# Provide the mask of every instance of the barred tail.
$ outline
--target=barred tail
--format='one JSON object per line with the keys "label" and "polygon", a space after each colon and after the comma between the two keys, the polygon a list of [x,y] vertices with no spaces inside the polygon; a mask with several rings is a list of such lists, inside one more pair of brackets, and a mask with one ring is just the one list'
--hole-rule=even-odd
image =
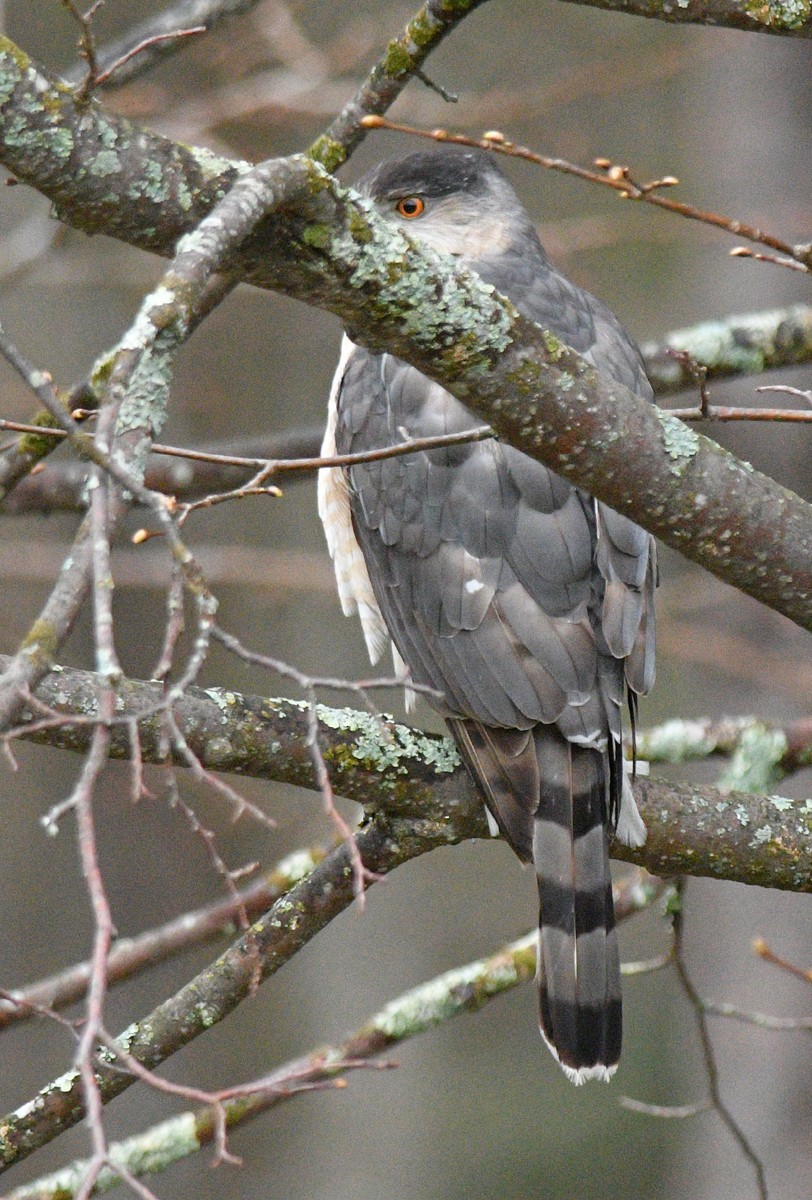
{"label": "barred tail", "polygon": [[606,759],[600,752],[571,744],[548,726],[536,730],[536,746],[541,782],[540,802],[534,819],[533,852],[540,902],[538,976],[541,1035],[569,1078],[575,1085],[590,1079],[609,1080],[617,1067],[621,1049],[622,1031],[620,972],[607,846]]}
{"label": "barred tail", "polygon": [[608,793],[612,794],[613,808],[620,808],[620,824],[630,829],[624,839],[638,845],[645,836],[621,763],[620,779],[606,777],[612,771],[607,754],[570,743],[554,726],[540,724],[524,732],[486,727],[470,720],[447,720],[467,765],[472,771],[505,838],[523,861],[535,864],[540,904],[538,968],[540,1023],[543,1038],[568,1077],[577,1085],[589,1079],[609,1080],[617,1067],[621,1048],[622,1027],[619,959],[607,848]]}

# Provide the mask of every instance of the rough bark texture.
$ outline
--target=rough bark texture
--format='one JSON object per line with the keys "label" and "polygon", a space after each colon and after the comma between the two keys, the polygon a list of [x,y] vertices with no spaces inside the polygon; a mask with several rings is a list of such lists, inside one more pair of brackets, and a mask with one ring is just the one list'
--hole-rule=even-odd
{"label": "rough bark texture", "polygon": [[[650,837],[640,850],[614,844],[612,854],[662,875],[687,873],[800,891],[812,891],[812,803],[688,785],[676,786],[640,779],[634,789]],[[383,723],[362,712],[318,706],[319,740],[335,791],[363,805],[369,813],[413,823],[413,836],[425,839],[425,851],[435,844],[489,836],[480,800],[449,739],[393,723]],[[308,728],[307,704],[295,701],[245,695],[216,688],[193,688],[172,708],[182,733],[205,768],[314,788],[312,761],[306,743]],[[32,732],[32,739],[85,754],[90,742],[97,705],[97,678],[93,673],[64,668],[43,679],[36,696],[62,714],[83,717],[83,723]],[[119,690],[119,711],[137,712],[160,705],[161,685],[125,679]],[[155,711],[139,723],[144,761],[161,761],[161,714]],[[113,729],[112,756],[127,759],[131,748],[124,725]]]}

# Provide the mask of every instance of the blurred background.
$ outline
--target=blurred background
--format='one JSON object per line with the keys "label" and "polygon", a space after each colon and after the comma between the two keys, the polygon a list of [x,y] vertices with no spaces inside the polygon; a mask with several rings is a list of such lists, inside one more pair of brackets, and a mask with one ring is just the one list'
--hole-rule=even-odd
{"label": "blurred background", "polygon": [[[210,1152],[201,1153],[153,1183],[160,1197],[287,1197],[291,1200],[474,1200],[478,1197],[737,1200],[756,1195],[752,1170],[714,1114],[660,1121],[621,1110],[621,1094],[664,1105],[701,1101],[708,1092],[693,1018],[671,970],[625,981],[626,1034],[623,1065],[612,1087],[571,1088],[538,1041],[533,988],[527,987],[398,1049],[398,1071],[354,1074],[346,1091],[301,1096],[234,1134],[231,1148],[246,1159],[242,1170],[209,1168]],[[394,118],[473,133],[495,128],[537,150],[587,165],[598,155],[629,165],[638,180],[678,175],[677,197],[760,226],[792,242],[809,240],[812,108],[809,42],[633,19],[545,0],[503,0],[475,11],[428,61],[430,77],[460,96],[454,107],[414,81],[392,111]],[[493,950],[531,926],[535,884],[503,844],[473,843],[419,859],[373,889],[365,915],[349,910],[234,1015],[166,1065],[171,1078],[213,1088],[248,1079],[355,1028],[387,1000],[435,974]],[[408,4],[266,0],[131,84],[102,97],[110,108],[177,138],[251,160],[302,149],[330,120],[413,10]],[[552,256],[574,279],[606,300],[640,342],[707,318],[810,301],[809,276],[729,256],[731,237],[526,164],[506,165]],[[249,645],[311,672],[356,678],[369,673],[359,627],[340,616],[310,481],[288,485],[282,499],[250,499],[197,513],[186,527],[221,603],[220,622]],[[192,445],[321,423],[340,336],[336,319],[272,294],[241,286],[205,323],[181,353],[165,442]],[[660,593],[658,683],[641,710],[645,726],[672,717],[754,714],[777,723],[808,715],[812,647],[799,628],[664,550]],[[71,385],[120,337],[164,264],[103,237],[89,239],[51,221],[46,200],[19,186],[0,192],[0,317],[17,344],[61,385]],[[92,923],[68,819],[55,839],[45,836],[39,817],[69,791],[80,762],[65,753],[18,745],[18,772],[0,763],[3,804],[0,988],[16,987],[88,956]],[[760,934],[784,957],[808,965],[812,930],[808,898],[692,879],[687,885],[686,936],[690,969],[703,996],[785,1016],[808,1015],[809,987],[753,957],[750,941]],[[119,934],[129,936],[223,893],[202,845],[162,796],[132,806],[124,768],[109,769],[97,807],[104,870]],[[808,1037],[713,1019],[723,1093],[766,1166],[772,1200],[798,1200],[809,1192],[810,1065]],[[3,518],[0,558],[1,651],[13,651],[48,593],[75,530],[77,516]],[[246,821],[234,829],[222,801],[184,779],[185,796],[213,829],[229,866],[256,859],[264,865],[331,834],[316,794],[248,782],[240,787],[279,822],[273,835]],[[165,616],[166,552],[157,540],[134,548],[126,536],[144,522],[133,513],[115,551],[117,644],[127,674],[148,678],[160,647]],[[0,1107],[15,1107],[70,1064],[73,1045],[63,1029],[43,1020],[4,1032],[0,1045]],[[812,484],[809,426],[738,424],[706,432],[807,498]],[[8,0],[0,6],[5,32],[52,71],[66,72],[76,63],[76,28],[59,0]],[[204,949],[112,992],[107,1025],[115,1030],[147,1012],[213,956]],[[106,1110],[110,1137],[127,1136],[177,1110],[178,1104],[138,1085]],[[213,649],[203,682],[273,695],[291,688]],[[666,949],[668,926],[652,912],[622,926],[622,953],[635,960]],[[88,1151],[87,1132],[71,1131],[10,1176],[14,1185]],[[107,0],[94,23],[101,43],[167,4]],[[766,403],[754,388],[769,381],[810,388],[809,369],[712,387],[715,403]],[[340,175],[350,181],[378,159],[414,148],[407,138],[370,136]],[[0,362],[2,416],[25,420],[36,406],[9,368]],[[91,626],[84,620],[61,660],[92,665]],[[812,772],[782,783],[784,795],[809,796]],[[713,780],[706,765],[668,773]]]}

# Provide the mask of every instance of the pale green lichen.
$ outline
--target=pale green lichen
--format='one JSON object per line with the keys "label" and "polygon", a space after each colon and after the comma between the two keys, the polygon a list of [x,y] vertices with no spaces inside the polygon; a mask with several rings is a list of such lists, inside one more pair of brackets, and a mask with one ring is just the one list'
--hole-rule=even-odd
{"label": "pale green lichen", "polygon": [[239,160],[228,160],[218,155],[206,147],[189,145],[184,147],[191,153],[199,170],[204,178],[217,179],[229,174],[234,175],[242,175],[247,174],[253,169],[252,164]]}
{"label": "pale green lichen", "polygon": [[787,739],[783,731],[755,722],[742,732],[728,766],[719,780],[719,786],[735,790],[761,794],[768,792],[772,786],[786,774],[781,764],[787,751]]}
{"label": "pale green lichen", "polygon": [[753,837],[749,843],[749,848],[754,849],[765,844],[773,839],[773,832],[770,825],[767,824],[757,829],[754,833]]}
{"label": "pale green lichen", "polygon": [[[346,227],[337,231],[330,225],[329,255],[349,268],[349,285],[354,288],[375,287],[377,304],[398,321],[404,332],[433,349],[450,341],[449,327],[454,329],[453,343],[456,354],[460,347],[481,348],[483,357],[489,352],[505,350],[511,342],[512,307],[492,303],[493,288],[474,278],[464,283],[457,276],[451,256],[424,247],[417,256],[410,240],[377,215],[369,201],[347,194],[361,206],[365,220],[363,235],[348,222]],[[442,282],[442,291],[438,297],[438,277]],[[476,367],[476,357],[470,365]],[[356,228],[359,215],[356,209]]]}
{"label": "pale green lichen", "polygon": [[121,161],[118,154],[114,150],[106,149],[98,153],[89,162],[88,167],[90,174],[99,177],[104,177],[120,173],[122,169]]}
{"label": "pale green lichen", "polygon": [[755,21],[769,29],[799,30],[812,18],[812,3],[808,0],[750,0],[745,5],[748,16]]}
{"label": "pale green lichen", "polygon": [[202,1003],[193,1008],[190,1018],[196,1017],[198,1026],[203,1029],[207,1029],[212,1027],[220,1021],[221,1015],[218,1010]]}
{"label": "pale green lichen", "polygon": [[640,732],[637,736],[637,744],[638,756],[642,759],[657,762],[678,763],[698,758],[702,759],[713,753],[715,746],[714,740],[708,736],[706,725],[701,722],[675,719],[663,723],[654,729]]}
{"label": "pale green lichen", "polygon": [[384,713],[378,719],[369,714],[347,709],[337,709],[317,704],[316,711],[319,721],[329,728],[352,735],[349,749],[352,757],[378,771],[388,771],[407,776],[415,761],[422,762],[437,774],[450,774],[460,766],[459,756],[451,740],[422,734],[404,725],[392,723],[391,718]]}
{"label": "pale green lichen", "polygon": [[19,81],[19,72],[20,68],[14,56],[5,49],[0,54],[0,106],[6,103],[12,96]]}
{"label": "pale green lichen", "polygon": [[205,688],[205,694],[214,702],[224,715],[223,719],[225,724],[226,719],[225,714],[233,707],[236,702],[236,697],[234,693],[218,687]]}
{"label": "pale green lichen", "polygon": [[677,419],[659,410],[655,410],[661,422],[664,448],[671,462],[669,469],[672,474],[679,476],[684,472],[688,464],[698,452],[700,444],[699,435],[685,424]]}
{"label": "pale green lichen", "polygon": [[176,196],[179,207],[184,211],[190,211],[194,203],[194,197],[192,192],[182,179],[176,185]]}
{"label": "pale green lichen", "polygon": [[158,204],[166,200],[169,193],[169,187],[167,175],[161,163],[153,159],[148,159],[143,163],[140,175],[128,188],[128,195],[133,199],[137,200],[142,197]]}

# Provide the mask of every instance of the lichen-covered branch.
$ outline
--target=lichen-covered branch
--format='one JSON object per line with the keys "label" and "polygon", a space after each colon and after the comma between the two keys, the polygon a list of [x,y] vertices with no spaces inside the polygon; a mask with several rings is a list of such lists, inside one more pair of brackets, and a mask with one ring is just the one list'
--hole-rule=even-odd
{"label": "lichen-covered branch", "polygon": [[[119,486],[110,505],[110,536],[122,509],[122,488],[149,503],[154,498],[141,484],[149,449],[166,416],[175,353],[195,326],[201,305],[208,307],[208,285],[268,209],[284,203],[292,186],[298,186],[298,174],[290,160],[273,160],[245,171],[210,213],[176,245],[172,262],[155,289],[145,298],[137,316],[117,346],[96,365],[90,382],[109,409],[111,428],[116,429],[108,453],[85,441],[75,421],[64,409],[48,377],[28,364],[0,328],[0,352],[18,369],[53,418]],[[0,730],[14,721],[24,690],[36,684],[70,630],[89,583],[86,570],[74,579],[87,537],[84,527],[52,596],[0,678]],[[188,586],[192,557],[180,542],[163,503],[152,509],[165,521],[164,528]],[[192,587],[201,619],[213,615],[215,604],[198,575],[199,587]],[[70,600],[57,609],[69,578],[74,582]]]}
{"label": "lichen-covered branch", "polygon": [[[391,40],[382,58],[372,69],[365,81],[325,131],[309,148],[308,155],[333,171],[370,132],[362,123],[364,116],[384,114],[413,76],[418,75],[427,56],[467,15],[486,0],[428,0],[408,23],[402,35]],[[208,30],[228,18],[244,14],[256,5],[256,0],[187,0],[141,23],[120,41],[96,55],[98,71],[109,71],[114,63],[130,55],[134,46],[143,47],[139,56],[129,58],[126,68],[115,75],[119,81],[132,76],[179,49],[179,40],[156,40],[184,25],[201,24]],[[34,434],[23,437],[0,458],[0,498],[4,497],[52,449],[53,443]],[[107,153],[115,140],[116,151],[131,147],[130,139],[120,124],[121,141],[114,139],[111,125],[100,128],[91,161],[83,160],[88,175],[103,179],[121,169],[115,153]],[[148,200],[161,205],[166,199],[166,182],[172,174],[170,161],[159,168],[154,157],[145,168],[144,177],[129,187],[127,201],[141,205]],[[201,170],[204,177],[216,170],[225,170],[230,181],[247,168],[247,164],[230,164],[205,151]],[[74,133],[87,125],[81,118],[78,127],[72,121],[70,131],[60,124],[60,139],[52,144],[62,152],[73,144]],[[0,36],[0,76],[3,68],[4,43],[20,68],[31,61],[10,42]],[[180,182],[174,195],[182,211],[188,209],[196,187]],[[0,120],[0,146],[17,144],[19,114],[15,114],[9,135]],[[88,106],[80,95],[62,86],[62,98],[69,97],[80,118]],[[53,428],[55,422],[47,410],[34,414],[33,423]],[[150,148],[149,137],[142,131],[137,143],[145,152]],[[89,395],[73,398],[93,406],[97,399],[89,388]],[[35,72],[30,76],[36,89],[44,80]],[[5,99],[0,77],[0,110]],[[31,94],[22,97],[23,108],[28,106]],[[197,319],[204,314],[204,305],[198,304]],[[230,184],[217,193],[222,197]],[[160,139],[164,148],[172,144]],[[78,70],[73,82],[80,82]],[[216,279],[210,290],[217,291]],[[233,285],[225,281],[224,290]]]}
{"label": "lichen-covered branch", "polygon": [[[288,208],[265,219],[234,258],[233,268],[251,282],[275,288],[339,314],[356,339],[374,350],[390,350],[449,388],[501,436],[635,520],[727,582],[751,594],[807,628],[812,628],[812,507],[684,425],[603,378],[561,342],[522,317],[476,278],[417,246],[370,213],[311,160],[294,156],[285,167],[300,188],[290,187]],[[81,110],[6,40],[0,40],[0,137],[7,167],[52,197],[63,218],[88,230],[100,230],[164,254],[183,232],[195,224],[245,167],[140,131],[96,108]]]}
{"label": "lichen-covered branch", "polygon": [[812,764],[812,718],[799,719],[782,728],[751,717],[682,720],[675,719],[638,734],[637,747],[639,758],[652,762],[676,763],[704,759],[712,755],[726,756],[730,761],[719,781],[721,787],[767,794],[791,772]]}
{"label": "lichen-covered branch", "polygon": [[[301,1091],[343,1076],[347,1069],[368,1063],[398,1044],[466,1012],[475,1012],[498,996],[533,978],[535,973],[537,933],[533,932],[486,958],[453,969],[395,998],[339,1044],[320,1048],[280,1068],[262,1080],[256,1091],[240,1094],[223,1102],[227,1127],[231,1130]],[[207,1108],[181,1114],[111,1148],[111,1158],[137,1176],[160,1172],[212,1142],[215,1126],[213,1109]],[[48,1177],[9,1192],[5,1200],[67,1200],[78,1192],[87,1164],[78,1161]],[[647,908],[661,896],[666,885],[641,871],[621,880],[614,888],[616,920],[623,920]],[[107,1191],[121,1181],[115,1172],[104,1170],[94,1190]]]}
{"label": "lichen-covered branch", "polygon": [[426,0],[418,12],[408,23],[402,35],[389,43],[384,55],[357,92],[326,130],[309,149],[308,153],[331,171],[338,169],[368,133],[361,123],[363,117],[385,113],[409,81],[418,73],[429,54],[469,14],[486,0]]}
{"label": "lichen-covered branch", "polygon": [[[688,873],[801,891],[812,891],[812,803],[683,784],[677,787],[638,778],[634,789],[650,834],[645,847],[633,850],[616,844],[612,853],[661,875]],[[450,740],[351,710],[318,706],[320,745],[336,792],[362,804],[367,811],[414,822],[432,836],[436,824],[446,825],[449,838],[488,836],[480,800]],[[176,721],[193,752],[207,769],[314,787],[313,765],[307,744],[307,704],[295,701],[244,695],[228,690],[190,688],[173,706]],[[76,724],[48,722],[44,729],[34,712],[31,739],[83,753],[87,750],[97,710],[95,675],[65,667],[43,679],[36,696],[66,718],[79,718]],[[163,762],[160,685],[124,679],[118,693],[121,713],[152,712],[139,723],[144,762]],[[124,724],[112,728],[111,756],[126,759],[131,751]]]}
{"label": "lichen-covered branch", "polygon": [[677,4],[666,0],[568,0],[568,2],[591,6],[610,11],[657,19],[672,23],[686,23],[797,37],[812,37],[812,4],[807,0],[678,0]]}
{"label": "lichen-covered branch", "polygon": [[782,367],[812,362],[812,306],[800,304],[783,309],[747,314],[738,314],[672,332],[660,341],[645,344],[641,348],[646,364],[646,370],[656,394],[661,396],[696,388],[696,382],[687,364],[669,353],[674,350],[687,353],[690,360],[706,370],[707,381],[756,374]]}

